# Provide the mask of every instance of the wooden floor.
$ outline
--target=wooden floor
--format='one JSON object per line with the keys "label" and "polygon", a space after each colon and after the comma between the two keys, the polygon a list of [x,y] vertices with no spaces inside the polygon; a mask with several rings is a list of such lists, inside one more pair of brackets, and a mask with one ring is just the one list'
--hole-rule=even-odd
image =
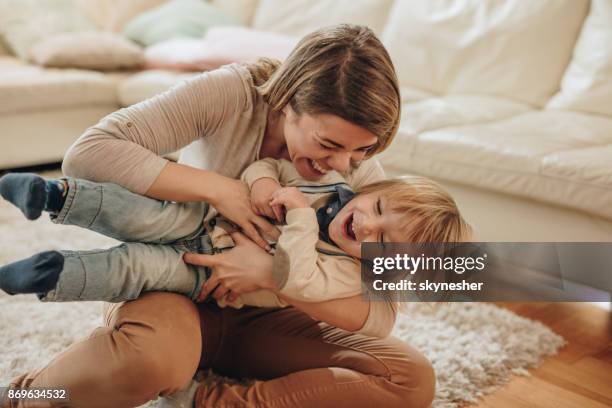
{"label": "wooden floor", "polygon": [[531,377],[515,377],[511,381],[470,408],[500,408],[504,407],[521,408],[536,408],[540,407],[553,408],[587,408],[612,407],[612,312],[584,303],[498,303],[497,305],[509,309],[522,316],[540,321],[565,338],[569,342],[556,357],[549,358],[538,368],[531,370]]}

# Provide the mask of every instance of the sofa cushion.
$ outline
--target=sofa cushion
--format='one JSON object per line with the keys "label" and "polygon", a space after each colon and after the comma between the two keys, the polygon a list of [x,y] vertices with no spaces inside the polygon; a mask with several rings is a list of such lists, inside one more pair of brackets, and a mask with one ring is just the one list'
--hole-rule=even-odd
{"label": "sofa cushion", "polygon": [[144,63],[144,54],[141,48],[116,33],[97,31],[75,33],[66,33],[53,36],[36,44],[30,51],[32,60],[39,65],[62,68],[78,68],[105,71],[136,68]]}
{"label": "sofa cushion", "polygon": [[38,66],[28,65],[18,61],[13,61],[9,58],[2,58],[0,62],[0,114],[48,109],[55,109],[76,106],[97,105],[101,104],[108,105],[116,104],[116,98],[115,83],[103,74],[97,72],[69,69],[44,69]]}
{"label": "sofa cushion", "polygon": [[68,148],[86,129],[117,109],[115,104],[105,105],[101,104],[93,106],[74,106],[66,108],[35,110],[5,114],[1,115],[0,128],[0,169],[28,166],[60,162]]}
{"label": "sofa cushion", "polygon": [[409,86],[400,86],[400,94],[402,103],[414,102],[433,97],[437,96],[432,93],[415,87]]}
{"label": "sofa cushion", "polygon": [[402,103],[401,129],[404,136],[411,135],[415,136],[425,131],[438,129],[444,127],[484,123],[507,118],[530,110],[529,105],[500,98],[474,95],[450,95],[443,97],[431,97],[414,102]]}
{"label": "sofa cushion", "polygon": [[182,73],[160,70],[149,70],[133,75],[118,83],[117,92],[120,105],[124,107],[140,102],[167,90],[174,85],[181,81],[202,73]]}
{"label": "sofa cushion", "polygon": [[128,21],[140,14],[156,7],[166,2],[168,0],[75,0],[79,7],[98,27],[108,31],[121,32]]}
{"label": "sofa cushion", "polygon": [[11,50],[23,60],[29,60],[29,49],[40,41],[59,33],[89,30],[95,29],[95,25],[75,6],[73,0],[18,0],[20,1],[0,2],[0,33]]}
{"label": "sofa cushion", "polygon": [[259,0],[210,0],[210,3],[232,17],[236,21],[243,25],[251,25],[254,16],[258,5]]}
{"label": "sofa cushion", "polygon": [[592,0],[591,10],[582,29],[578,42],[574,51],[574,56],[562,80],[560,92],[549,102],[548,107],[575,110],[612,116],[612,0]]}
{"label": "sofa cushion", "polygon": [[400,126],[396,138],[391,147],[381,154],[381,160],[388,166],[399,168],[406,167],[406,157],[412,154],[418,140],[418,135],[424,132],[454,126],[481,124],[503,119],[529,111],[529,105],[494,97],[470,95],[451,95],[440,97],[409,87],[401,87],[402,107]]}
{"label": "sofa cushion", "polygon": [[484,94],[497,96],[542,106],[557,90],[565,68],[570,61],[575,42],[589,6],[589,0],[413,0],[395,2],[383,34],[383,39],[393,59],[401,84],[416,86],[439,94],[454,93]]}
{"label": "sofa cushion", "polygon": [[543,158],[542,165],[542,173],[555,177],[560,177],[577,182],[608,189],[608,192],[612,187],[612,172],[610,168],[612,160],[612,143],[602,146],[597,146],[560,152],[551,154]]}
{"label": "sofa cushion", "polygon": [[390,0],[260,0],[253,22],[253,27],[257,29],[271,31],[293,36],[301,37],[321,27],[343,23],[359,24],[368,26],[379,35],[387,20],[392,1]]}
{"label": "sofa cushion", "polygon": [[147,46],[170,39],[183,37],[194,38],[201,38],[211,26],[224,25],[236,24],[232,18],[219,9],[200,0],[173,0],[139,15],[127,23],[123,31],[125,36],[138,43]]}
{"label": "sofa cushion", "polygon": [[[422,133],[415,137],[404,137],[398,135],[391,148],[392,167],[501,192],[517,195],[585,211],[612,219],[612,162],[609,158],[612,145],[612,120],[604,117],[573,112],[555,111],[534,111],[492,123],[452,127]],[[401,162],[396,157],[400,155],[404,156]],[[383,157],[383,164],[390,161]]]}

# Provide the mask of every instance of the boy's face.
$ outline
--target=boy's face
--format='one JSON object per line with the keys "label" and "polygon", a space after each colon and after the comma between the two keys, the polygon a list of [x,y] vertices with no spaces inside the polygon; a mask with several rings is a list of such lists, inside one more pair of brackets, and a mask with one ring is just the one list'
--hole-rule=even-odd
{"label": "boy's face", "polygon": [[391,211],[387,204],[387,200],[379,193],[375,192],[367,194],[359,194],[343,207],[330,224],[328,232],[331,239],[338,247],[351,256],[361,259],[361,242],[403,242],[408,235],[406,231],[401,231],[398,226],[400,225],[400,214]]}

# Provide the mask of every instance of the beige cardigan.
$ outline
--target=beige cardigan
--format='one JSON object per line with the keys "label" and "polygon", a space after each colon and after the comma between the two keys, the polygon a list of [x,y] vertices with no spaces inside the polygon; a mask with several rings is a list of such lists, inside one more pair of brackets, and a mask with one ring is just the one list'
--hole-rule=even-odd
{"label": "beige cardigan", "polygon": [[[139,103],[112,113],[90,128],[70,147],[64,159],[63,170],[66,175],[101,182],[114,182],[140,194],[145,194],[167,162],[161,155],[183,149],[180,162],[199,168],[207,169],[235,179],[252,163],[257,160],[266,126],[268,107],[256,90],[249,72],[244,66],[232,64],[185,81],[161,94]],[[382,336],[388,334],[395,320],[396,309],[394,305],[372,301],[368,318],[364,326],[359,332]]]}

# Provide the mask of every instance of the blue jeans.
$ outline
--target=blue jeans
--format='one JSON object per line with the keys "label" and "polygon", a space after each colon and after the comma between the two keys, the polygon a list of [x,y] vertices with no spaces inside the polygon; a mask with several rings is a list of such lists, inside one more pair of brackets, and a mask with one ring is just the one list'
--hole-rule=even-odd
{"label": "blue jeans", "polygon": [[186,264],[182,259],[184,252],[215,253],[203,222],[210,205],[200,202],[179,203],[159,201],[136,194],[115,184],[107,183],[96,183],[85,180],[68,178],[69,190],[64,206],[58,214],[51,217],[54,223],[79,226],[125,242],[114,248],[82,251],[60,251],[65,257],[64,268],[60,275],[56,288],[41,297],[42,301],[73,301],[98,300],[117,302],[135,299],[144,291],[170,291],[183,294],[195,300],[210,273],[208,268]]}

